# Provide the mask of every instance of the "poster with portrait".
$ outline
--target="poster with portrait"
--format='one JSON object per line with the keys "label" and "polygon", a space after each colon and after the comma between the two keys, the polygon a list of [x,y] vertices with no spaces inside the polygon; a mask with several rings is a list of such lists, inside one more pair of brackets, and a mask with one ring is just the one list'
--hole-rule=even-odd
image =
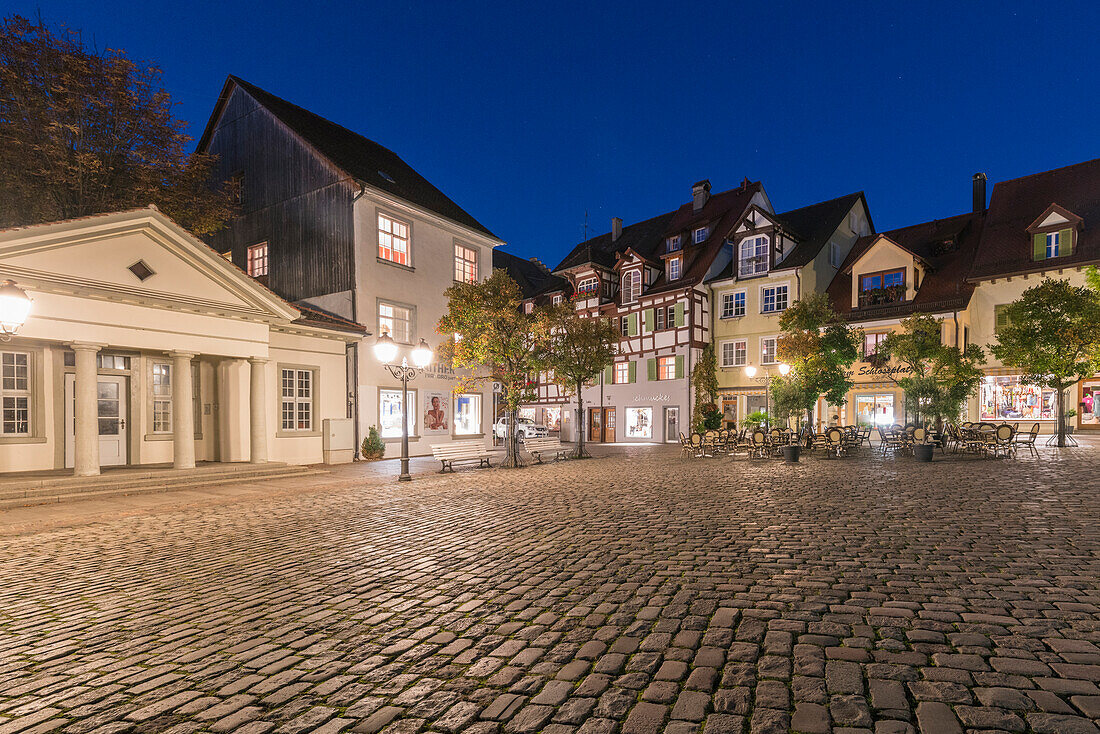
{"label": "poster with portrait", "polygon": [[431,391],[424,391],[424,406],[425,411],[423,424],[425,434],[445,434],[450,432],[450,396],[449,392]]}

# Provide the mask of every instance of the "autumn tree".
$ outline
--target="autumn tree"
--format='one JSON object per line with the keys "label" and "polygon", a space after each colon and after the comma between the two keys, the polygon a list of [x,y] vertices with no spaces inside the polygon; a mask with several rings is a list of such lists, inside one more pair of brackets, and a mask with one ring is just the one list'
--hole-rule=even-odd
{"label": "autumn tree", "polygon": [[538,317],[523,310],[520,288],[504,270],[496,269],[486,281],[475,283],[455,283],[444,292],[448,299],[448,312],[438,321],[437,330],[447,338],[440,347],[441,357],[451,360],[454,367],[467,370],[458,380],[464,388],[492,381],[499,383],[503,402],[509,418],[509,432],[506,438],[506,457],[500,466],[509,467],[522,466],[518,451],[518,437],[515,429],[520,405],[534,398],[528,377],[540,369],[540,360],[546,349],[547,337],[543,324]]}
{"label": "autumn tree", "polygon": [[234,213],[228,187],[213,188],[209,183],[214,156],[186,153],[186,123],[173,117],[173,101],[161,85],[161,71],[156,67],[128,59],[122,50],[108,49],[102,52],[88,48],[78,33],[14,15],[0,21],[0,227],[38,223],[152,205],[198,236],[215,231]]}
{"label": "autumn tree", "polygon": [[813,293],[797,301],[781,315],[779,324],[782,331],[777,344],[777,357],[791,366],[790,374],[773,379],[773,392],[779,413],[805,414],[807,424],[812,432],[813,410],[820,396],[824,395],[831,405],[840,405],[853,385],[848,371],[857,358],[863,332],[853,328],[835,312],[827,295],[823,293]]}
{"label": "autumn tree", "polygon": [[943,343],[941,322],[929,314],[915,314],[902,320],[900,330],[887,335],[879,346],[881,352],[888,355],[902,369],[895,373],[889,373],[889,378],[905,391],[906,409],[918,424],[932,418],[939,430],[944,420],[957,420],[968,398],[975,393],[982,380],[985,357],[981,347],[973,344],[961,348]]}
{"label": "autumn tree", "polygon": [[556,381],[565,388],[566,393],[575,395],[577,403],[577,446],[574,452],[576,459],[588,456],[584,444],[583,418],[584,414],[583,387],[596,379],[603,370],[613,362],[620,333],[611,319],[579,315],[572,300],[567,300],[557,305],[537,310],[536,317],[540,325],[539,333],[545,335],[544,348],[538,360],[541,368],[552,372]]}
{"label": "autumn tree", "polygon": [[1073,286],[1068,280],[1047,279],[1025,291],[1020,298],[1005,308],[1005,323],[997,332],[997,344],[990,345],[990,350],[1004,365],[1021,370],[1023,383],[1049,388],[1055,391],[1058,426],[1057,446],[1065,447],[1065,390],[1080,380],[1091,376],[1100,369],[1100,294],[1090,288]]}

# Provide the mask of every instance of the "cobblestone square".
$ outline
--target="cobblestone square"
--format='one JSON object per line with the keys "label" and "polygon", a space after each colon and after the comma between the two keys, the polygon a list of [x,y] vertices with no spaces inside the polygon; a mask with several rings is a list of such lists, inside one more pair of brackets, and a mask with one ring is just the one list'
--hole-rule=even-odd
{"label": "cobblestone square", "polygon": [[649,446],[583,462],[426,476],[401,485],[356,467],[341,468],[323,483],[226,502],[121,514],[67,527],[32,528],[0,539],[0,734],[20,732],[437,732],[587,734],[774,732],[1100,732],[1100,465],[1095,448],[1010,460],[880,458],[869,453],[849,460],[759,461],[679,458],[677,449]]}

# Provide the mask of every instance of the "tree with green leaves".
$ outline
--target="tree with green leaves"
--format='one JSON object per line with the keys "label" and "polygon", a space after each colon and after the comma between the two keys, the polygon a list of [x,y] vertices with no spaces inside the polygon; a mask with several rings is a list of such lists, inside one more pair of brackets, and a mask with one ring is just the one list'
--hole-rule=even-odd
{"label": "tree with green leaves", "polygon": [[997,332],[997,344],[989,345],[993,355],[1006,366],[1021,370],[1023,383],[1049,388],[1055,391],[1058,420],[1058,447],[1064,447],[1066,428],[1065,390],[1080,380],[1091,376],[1100,369],[1100,293],[1087,287],[1078,287],[1063,279],[1047,279],[1028,289],[1005,309],[1005,323]]}
{"label": "tree with green leaves", "polygon": [[984,374],[982,367],[986,361],[982,347],[971,344],[962,349],[943,343],[941,322],[929,314],[919,313],[902,320],[901,329],[886,336],[878,348],[903,369],[897,373],[889,373],[890,379],[905,391],[906,410],[918,424],[930,419],[934,421],[937,430],[941,430],[943,420],[957,420],[967,399],[976,392]]}
{"label": "tree with green leaves", "polygon": [[691,382],[694,392],[692,424],[694,429],[700,432],[720,427],[721,423],[721,414],[716,404],[718,390],[717,365],[717,359],[713,345],[708,343],[703,349],[699,360],[692,369],[691,376]]}
{"label": "tree with green leaves", "polygon": [[1094,265],[1086,267],[1086,277],[1089,287],[1100,294],[1100,268]]}
{"label": "tree with green leaves", "polygon": [[546,336],[538,361],[541,368],[552,372],[555,378],[565,389],[566,393],[575,395],[577,403],[577,445],[573,454],[576,459],[588,457],[584,442],[584,411],[583,388],[597,378],[603,370],[613,362],[620,335],[619,331],[610,319],[583,316],[578,313],[573,300],[564,300],[560,304],[536,310],[536,318],[539,323],[539,332]]}
{"label": "tree with green leaves", "polygon": [[520,288],[503,269],[496,269],[486,281],[475,283],[456,283],[443,292],[448,298],[448,311],[438,322],[437,331],[446,337],[440,348],[441,357],[452,361],[454,367],[468,371],[458,378],[463,387],[479,385],[487,381],[499,382],[503,402],[509,419],[506,457],[500,466],[507,467],[523,466],[518,451],[517,421],[520,404],[534,398],[529,376],[539,370],[541,357],[545,354],[548,336],[543,323],[537,315],[523,311]]}
{"label": "tree with green leaves", "polygon": [[796,302],[781,315],[779,324],[782,331],[777,344],[777,357],[791,366],[789,375],[777,377],[772,381],[772,391],[779,413],[791,415],[805,414],[807,426],[812,434],[813,410],[820,396],[824,395],[829,403],[835,405],[843,403],[853,384],[849,375],[850,367],[857,360],[862,337],[861,330],[853,328],[834,310],[826,293],[813,293]]}
{"label": "tree with green leaves", "polygon": [[201,154],[186,156],[186,123],[173,117],[173,101],[161,85],[161,71],[154,66],[129,60],[121,50],[96,51],[87,47],[79,34],[64,28],[56,29],[14,14],[0,23],[0,227],[32,224],[153,205],[197,236],[216,231],[234,212],[229,186],[213,187],[208,183],[215,157]]}

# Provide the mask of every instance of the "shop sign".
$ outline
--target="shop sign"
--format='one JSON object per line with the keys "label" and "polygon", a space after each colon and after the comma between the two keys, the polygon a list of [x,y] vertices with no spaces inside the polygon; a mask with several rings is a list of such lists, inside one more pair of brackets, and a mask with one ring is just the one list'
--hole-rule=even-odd
{"label": "shop sign", "polygon": [[634,395],[631,402],[646,403],[650,403],[671,402],[672,399],[670,395],[661,393],[649,396],[638,395]]}
{"label": "shop sign", "polygon": [[908,376],[912,374],[911,368],[901,365],[893,367],[877,367],[870,365],[863,365],[856,371],[847,371],[846,376],[850,378],[854,376],[868,376],[885,377]]}

